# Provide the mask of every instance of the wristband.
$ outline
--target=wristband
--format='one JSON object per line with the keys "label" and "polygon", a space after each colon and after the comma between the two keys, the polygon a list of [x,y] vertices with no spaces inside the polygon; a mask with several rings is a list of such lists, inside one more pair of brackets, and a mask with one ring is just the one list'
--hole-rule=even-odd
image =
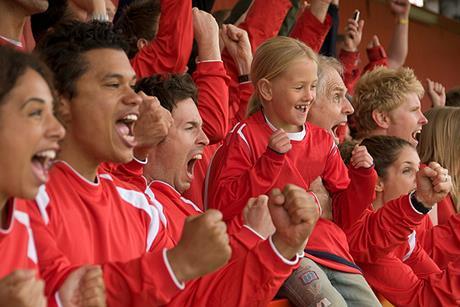
{"label": "wristband", "polygon": [[238,76],[238,82],[241,83],[247,82],[250,81],[249,75],[245,74],[246,75],[242,75]]}
{"label": "wristband", "polygon": [[407,18],[399,18],[398,21],[399,24],[405,25],[409,24],[409,19]]}
{"label": "wristband", "polygon": [[431,209],[425,207],[421,202],[417,200],[415,193],[416,192],[412,192],[410,196],[410,201],[414,209],[420,213],[425,214],[427,214]]}

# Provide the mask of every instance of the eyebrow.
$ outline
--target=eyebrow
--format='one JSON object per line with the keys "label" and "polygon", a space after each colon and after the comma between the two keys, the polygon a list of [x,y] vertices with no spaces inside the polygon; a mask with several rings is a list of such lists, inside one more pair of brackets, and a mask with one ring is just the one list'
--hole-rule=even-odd
{"label": "eyebrow", "polygon": [[[116,73],[111,73],[113,74],[108,74],[103,77],[102,80],[112,79],[116,78],[114,79],[124,79],[125,77],[124,75]],[[133,75],[131,79],[131,81],[136,81],[136,75]]]}
{"label": "eyebrow", "polygon": [[46,104],[46,101],[41,98],[37,97],[32,97],[28,99],[22,104],[20,108],[21,110],[23,109],[29,104],[33,102],[36,102],[42,104]]}

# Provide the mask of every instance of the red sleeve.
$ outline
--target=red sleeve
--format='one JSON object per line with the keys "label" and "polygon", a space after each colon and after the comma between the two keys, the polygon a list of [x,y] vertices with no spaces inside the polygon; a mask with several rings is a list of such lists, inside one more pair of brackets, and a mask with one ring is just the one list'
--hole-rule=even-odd
{"label": "red sleeve", "polygon": [[437,203],[437,211],[438,225],[442,225],[448,222],[448,221],[452,216],[456,214],[456,210],[452,200],[451,195],[447,195],[444,199]]}
{"label": "red sleeve", "polygon": [[369,62],[364,68],[362,74],[366,73],[365,72],[373,70],[375,67],[379,66],[383,66],[387,67],[388,65],[388,60],[387,55],[384,48],[380,45],[381,46],[375,46],[377,47],[367,49],[367,53],[369,61]]}
{"label": "red sleeve", "polygon": [[349,165],[348,172],[350,179],[350,183],[347,189],[341,192],[337,193],[333,197],[333,211],[334,221],[343,229],[349,229],[359,218],[365,210],[371,206],[374,196],[374,192],[377,179],[377,174],[373,166],[369,168],[355,168]]}
{"label": "red sleeve", "polygon": [[339,60],[342,64],[344,68],[344,74],[343,79],[349,93],[353,94],[355,86],[357,82],[361,75],[358,67],[359,61],[359,52],[349,52],[341,49],[339,53]]}
{"label": "red sleeve", "polygon": [[146,46],[140,50],[132,60],[131,63],[139,79],[160,73],[184,73],[191,53],[193,40],[193,29],[191,7],[191,2],[186,0],[161,0],[161,14],[159,24],[159,29],[156,37]]}
{"label": "red sleeve", "polygon": [[203,130],[210,140],[210,144],[214,144],[219,142],[224,138],[228,131],[229,115],[229,92],[228,85],[230,81],[222,62],[201,62],[197,64],[197,69],[192,75],[198,89],[198,109],[203,121]]}
{"label": "red sleeve", "polygon": [[239,83],[237,86],[238,89],[231,95],[230,100],[229,110],[230,116],[229,114],[230,126],[232,127],[246,118],[247,107],[250,99],[254,91],[254,88],[251,82],[245,82],[243,83]]}
{"label": "red sleeve", "polygon": [[[126,263],[116,262],[103,264],[104,280],[107,293],[107,301],[110,306],[143,306],[154,303],[156,305],[166,304],[180,290],[176,285],[168,271],[161,252],[146,253],[140,258],[135,259]],[[39,258],[40,273],[46,283],[45,293],[49,298],[53,298],[55,293],[60,287],[69,273],[80,265],[72,265],[68,258],[61,252],[54,238],[53,234],[44,223],[41,215],[34,202],[29,203],[33,231]]]}
{"label": "red sleeve", "polygon": [[325,168],[321,176],[323,180],[325,187],[330,193],[334,194],[341,191],[346,190],[350,182],[348,175],[348,170],[341,157],[338,148],[331,137],[329,137],[331,145],[325,165]]}
{"label": "red sleeve", "polygon": [[371,262],[379,257],[387,254],[397,246],[407,241],[408,236],[412,233],[413,229],[422,222],[426,215],[416,212],[410,203],[409,196],[404,196],[386,203],[382,208],[376,211],[367,210],[363,212],[360,219],[348,230],[346,230],[350,248],[350,253],[356,261],[363,262]]}
{"label": "red sleeve", "polygon": [[[255,52],[261,43],[268,39],[277,36],[283,22],[292,5],[291,1],[287,0],[255,0],[248,12],[245,21],[240,24],[239,27],[247,31],[253,52]],[[269,16],[269,20],[267,20],[267,16]]]}
{"label": "red sleeve", "polygon": [[237,126],[235,130],[230,137],[230,141],[218,150],[212,162],[209,181],[210,185],[208,200],[208,207],[219,209],[223,214],[226,221],[241,213],[249,198],[265,193],[270,190],[281,172],[285,161],[285,155],[279,154],[269,149],[256,160],[252,160],[249,145],[244,138],[242,126]]}
{"label": "red sleeve", "polygon": [[327,14],[325,21],[322,23],[313,15],[309,9],[305,9],[304,11],[295,24],[289,36],[297,39],[303,42],[313,49],[317,53],[319,52],[332,23],[331,17]]}
{"label": "red sleeve", "polygon": [[443,225],[434,226],[423,231],[417,230],[417,239],[430,256],[437,264],[440,268],[445,268],[449,262],[460,258],[460,214],[455,214]]}
{"label": "red sleeve", "polygon": [[369,283],[375,290],[383,295],[393,304],[397,306],[406,306],[410,307],[427,306],[459,306],[460,302],[460,289],[458,286],[460,283],[460,262],[453,263],[445,270],[430,273],[432,274],[418,276],[411,268],[399,259],[392,257],[386,257],[380,259],[375,263],[360,265],[364,272],[364,276]]}

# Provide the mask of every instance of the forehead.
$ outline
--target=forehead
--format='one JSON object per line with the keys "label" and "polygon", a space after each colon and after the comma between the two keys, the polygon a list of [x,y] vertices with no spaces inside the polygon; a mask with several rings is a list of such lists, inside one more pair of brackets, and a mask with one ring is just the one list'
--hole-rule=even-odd
{"label": "forehead", "polygon": [[83,55],[84,60],[88,63],[88,67],[84,75],[86,75],[89,77],[95,77],[102,78],[108,75],[118,75],[124,78],[130,79],[135,78],[135,73],[125,52],[121,50],[105,48],[103,49],[96,49],[85,52]]}
{"label": "forehead", "polygon": [[400,152],[398,156],[398,159],[395,161],[398,166],[408,164],[404,162],[408,162],[418,166],[420,162],[420,159],[416,150],[416,149],[411,146],[407,145],[409,146],[404,146],[404,147]]}
{"label": "forehead", "polygon": [[4,99],[6,103],[11,100],[15,100],[14,98],[21,100],[25,100],[31,97],[41,98],[46,101],[51,101],[52,99],[50,88],[42,76],[33,69],[27,68],[23,75],[18,78],[14,86]]}
{"label": "forehead", "polygon": [[202,120],[196,105],[192,98],[187,98],[177,102],[176,105],[172,111],[172,116],[174,120],[174,123],[178,125],[189,122],[194,122],[201,123]]}
{"label": "forehead", "polygon": [[311,81],[312,79],[317,80],[317,64],[312,60],[306,56],[304,56],[292,61],[287,67],[280,75],[281,78],[288,81],[293,81],[304,80]]}
{"label": "forehead", "polygon": [[394,110],[400,110],[404,111],[408,110],[412,108],[420,107],[421,105],[420,99],[419,98],[417,94],[412,92],[413,93],[408,93],[404,95],[403,94],[403,98],[401,102]]}

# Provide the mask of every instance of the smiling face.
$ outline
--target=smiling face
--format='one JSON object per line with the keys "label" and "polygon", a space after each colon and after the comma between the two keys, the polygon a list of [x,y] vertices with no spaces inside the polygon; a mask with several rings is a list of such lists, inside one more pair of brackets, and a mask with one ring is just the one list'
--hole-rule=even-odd
{"label": "smiling face", "polygon": [[0,108],[0,137],[2,145],[0,149],[0,167],[1,171],[0,184],[0,192],[3,198],[12,197],[17,197],[29,199],[34,198],[38,191],[39,186],[47,181],[50,162],[55,156],[58,149],[58,142],[64,135],[64,130],[53,114],[53,98],[46,82],[37,72],[28,68],[23,75],[18,79],[14,87],[4,98]]}
{"label": "smiling face", "polygon": [[335,69],[331,68],[327,68],[322,81],[323,89],[318,92],[315,102],[312,105],[309,113],[308,114],[308,121],[318,126],[327,130],[337,139],[336,130],[338,126],[347,122],[347,116],[354,112],[352,105],[346,97],[347,90],[341,77]]}
{"label": "smiling face", "polygon": [[302,127],[305,123],[309,109],[316,95],[317,73],[317,64],[306,56],[292,62],[280,75],[269,81],[265,79],[258,81],[261,83],[259,92],[264,101],[263,106],[264,113],[270,121],[275,127],[284,129],[287,132],[297,132],[302,130]]}
{"label": "smiling face", "polygon": [[389,118],[389,122],[386,130],[386,134],[392,136],[396,136],[406,140],[414,146],[418,144],[417,135],[421,132],[422,126],[428,122],[421,110],[421,105],[420,100],[415,92],[404,95],[403,103],[393,110],[388,113]]}
{"label": "smiling face", "polygon": [[401,149],[397,160],[388,167],[384,178],[378,178],[379,183],[382,187],[383,203],[390,201],[408,193],[416,188],[416,174],[419,169],[420,160],[415,148],[408,145]]}
{"label": "smiling face", "polygon": [[66,126],[67,134],[63,148],[66,160],[77,160],[84,165],[92,164],[97,165],[102,162],[129,162],[133,156],[133,149],[136,144],[133,133],[133,126],[138,117],[139,107],[142,98],[133,91],[135,83],[135,74],[125,53],[115,49],[94,49],[83,54],[83,58],[87,63],[88,69],[76,82],[76,95],[69,100],[63,98],[59,109],[59,114]]}
{"label": "smiling face", "polygon": [[144,169],[144,174],[149,178],[163,181],[171,185],[180,193],[185,192],[189,187],[194,177],[193,172],[196,161],[201,159],[205,146],[209,144],[209,141],[202,129],[202,120],[198,111],[197,107],[191,97],[177,102],[176,106],[171,112],[174,122],[165,140],[156,146],[151,152],[149,156],[149,163]]}

